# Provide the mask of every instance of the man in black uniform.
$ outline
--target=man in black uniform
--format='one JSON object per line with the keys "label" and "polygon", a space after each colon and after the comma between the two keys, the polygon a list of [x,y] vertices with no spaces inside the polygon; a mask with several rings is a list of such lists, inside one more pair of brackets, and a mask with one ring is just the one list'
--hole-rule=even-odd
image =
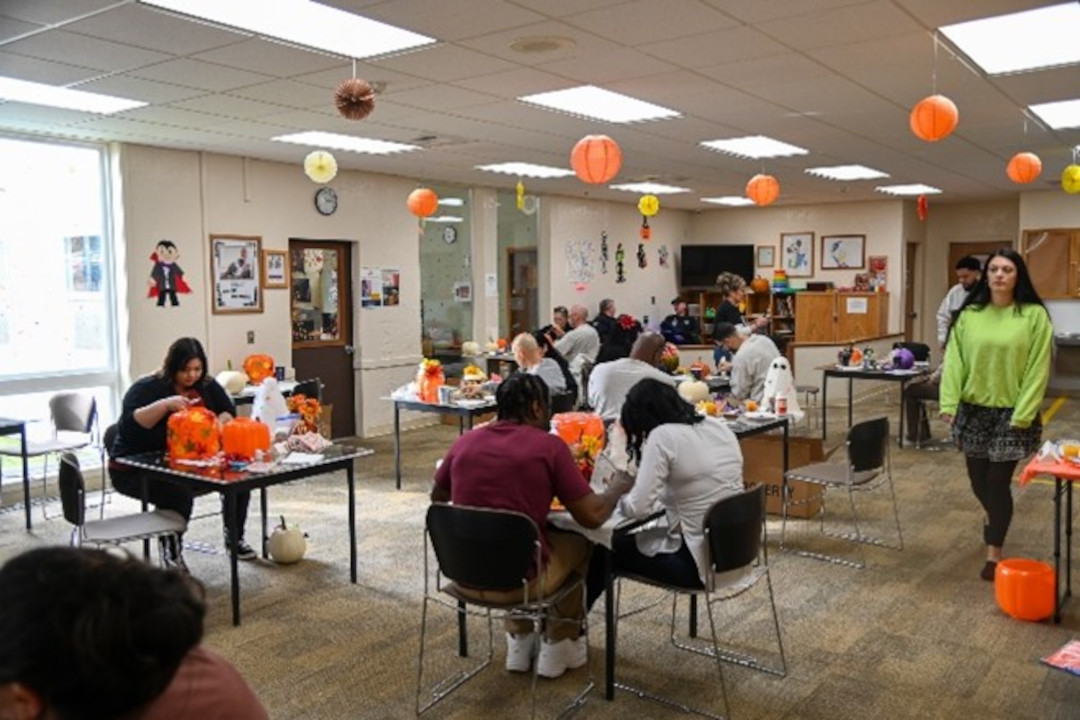
{"label": "man in black uniform", "polygon": [[700,329],[698,319],[687,315],[687,303],[679,297],[675,297],[672,302],[675,312],[665,318],[661,325],[661,332],[666,340],[677,345],[700,344]]}

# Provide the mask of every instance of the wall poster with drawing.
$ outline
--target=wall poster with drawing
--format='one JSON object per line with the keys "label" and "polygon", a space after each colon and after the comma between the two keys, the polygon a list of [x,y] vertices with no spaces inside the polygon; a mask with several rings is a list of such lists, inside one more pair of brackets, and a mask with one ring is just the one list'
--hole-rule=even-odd
{"label": "wall poster with drawing", "polygon": [[233,313],[261,313],[263,309],[261,286],[261,236],[211,235],[211,264],[212,312],[216,314]]}
{"label": "wall poster with drawing", "polygon": [[798,232],[796,233],[781,233],[780,253],[779,264],[785,270],[788,277],[812,277],[814,270],[814,232]]}

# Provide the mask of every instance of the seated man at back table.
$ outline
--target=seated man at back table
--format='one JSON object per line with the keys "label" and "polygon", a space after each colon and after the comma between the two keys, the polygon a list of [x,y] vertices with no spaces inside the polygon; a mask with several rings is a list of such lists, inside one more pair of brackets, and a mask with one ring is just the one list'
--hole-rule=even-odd
{"label": "seated man at back table", "polygon": [[604,419],[605,423],[618,420],[623,404],[630,389],[644,378],[651,378],[675,386],[674,377],[656,368],[665,344],[664,337],[654,332],[643,332],[633,344],[629,357],[598,364],[591,372],[589,386],[589,405]]}
{"label": "seated man at back table", "polygon": [[[532,518],[540,530],[545,566],[545,587],[538,587],[538,575],[534,575],[528,586],[529,597],[552,594],[574,571],[585,577],[593,546],[583,535],[548,528],[546,521],[553,498],[558,497],[574,519],[584,527],[597,528],[610,517],[621,495],[631,486],[623,477],[612,482],[602,495],[594,493],[578,468],[565,442],[550,433],[550,398],[546,384],[537,377],[519,372],[502,383],[497,390],[498,420],[458,437],[435,474],[431,501],[522,512]],[[549,623],[536,660],[538,675],[554,678],[586,664],[586,637],[580,633],[584,599],[579,591],[571,593],[552,608],[551,615],[569,621]],[[536,644],[531,622],[508,618],[506,669],[515,672],[529,672]],[[480,599],[514,602],[523,599],[524,590],[489,591],[462,589]]]}
{"label": "seated man at back table", "polygon": [[721,322],[716,324],[714,338],[734,354],[731,363],[721,362],[721,371],[730,371],[731,394],[741,400],[750,400],[760,402],[764,393],[764,385],[772,361],[781,355],[770,337],[758,334],[743,336],[733,323]]}
{"label": "seated man at back table", "polygon": [[676,345],[699,344],[701,340],[699,323],[697,319],[688,315],[688,307],[686,301],[679,297],[672,299],[674,313],[666,317],[661,325],[661,332],[666,340]]}

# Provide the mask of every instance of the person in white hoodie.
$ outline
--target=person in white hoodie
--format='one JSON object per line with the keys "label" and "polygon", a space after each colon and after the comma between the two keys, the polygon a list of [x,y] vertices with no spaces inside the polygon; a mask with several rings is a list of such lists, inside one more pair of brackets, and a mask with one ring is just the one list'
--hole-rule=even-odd
{"label": "person in white hoodie", "polygon": [[721,369],[730,371],[731,394],[742,401],[748,399],[760,403],[764,394],[765,383],[772,361],[780,356],[779,350],[769,337],[756,334],[744,337],[732,323],[721,322],[716,325],[713,337],[734,353],[731,363],[721,363]]}

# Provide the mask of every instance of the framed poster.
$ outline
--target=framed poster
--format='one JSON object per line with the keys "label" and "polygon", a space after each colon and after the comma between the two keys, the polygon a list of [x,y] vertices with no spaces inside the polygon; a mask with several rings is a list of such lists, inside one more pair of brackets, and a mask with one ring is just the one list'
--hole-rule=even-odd
{"label": "framed poster", "polygon": [[785,270],[788,277],[812,277],[814,268],[814,232],[798,232],[796,233],[781,233],[780,254],[780,266]]}
{"label": "framed poster", "polygon": [[261,236],[211,235],[210,271],[212,296],[211,301],[212,312],[216,314],[237,313],[261,313],[263,309],[261,286]]}
{"label": "framed poster", "polygon": [[760,268],[771,268],[775,266],[775,246],[756,246],[756,266]]}
{"label": "framed poster", "polygon": [[265,250],[262,252],[263,272],[263,278],[262,287],[267,288],[289,288],[289,270],[287,260],[287,251]]}
{"label": "framed poster", "polygon": [[822,269],[861,269],[865,267],[865,235],[835,235],[831,236],[822,236],[822,248],[821,263]]}

